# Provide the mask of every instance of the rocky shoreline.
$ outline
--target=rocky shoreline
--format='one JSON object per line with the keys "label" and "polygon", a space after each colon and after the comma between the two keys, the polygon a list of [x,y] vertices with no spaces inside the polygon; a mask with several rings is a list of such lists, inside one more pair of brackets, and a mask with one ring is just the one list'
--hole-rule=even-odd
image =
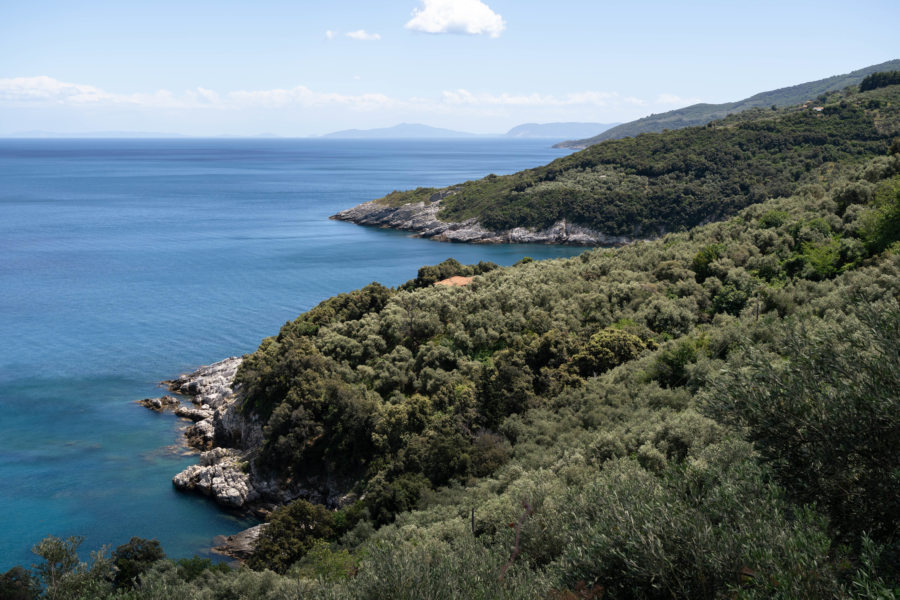
{"label": "rocky shoreline", "polygon": [[[185,441],[188,446],[199,452],[199,462],[174,475],[172,482],[177,489],[207,496],[225,509],[262,518],[276,507],[298,497],[302,492],[272,477],[261,474],[254,468],[253,459],[263,442],[263,426],[255,417],[242,414],[240,410],[240,395],[234,390],[234,377],[243,359],[239,357],[231,357],[162,383],[173,395],[138,400],[139,404],[157,412],[170,411],[179,417],[193,422],[184,431]],[[185,396],[189,402],[181,402]]]}
{"label": "rocky shoreline", "polygon": [[[303,481],[288,481],[258,471],[254,460],[264,441],[263,427],[257,418],[241,413],[241,392],[235,388],[234,378],[244,358],[231,357],[162,383],[173,395],[137,400],[138,404],[156,412],[170,412],[193,423],[184,429],[185,443],[200,454],[198,464],[191,465],[173,477],[173,486],[182,491],[207,496],[226,510],[263,519],[275,508],[301,497],[323,505],[339,507],[354,499],[340,482],[328,478],[310,477]],[[265,523],[230,536],[218,536],[214,542],[214,552],[242,560],[249,555]]]}
{"label": "rocky shoreline", "polygon": [[434,194],[427,202],[421,202],[394,207],[381,204],[376,200],[370,201],[332,215],[331,219],[351,222],[361,225],[374,226],[413,232],[419,237],[448,242],[495,244],[506,243],[527,243],[596,246],[620,246],[631,243],[635,239],[627,236],[613,236],[579,225],[562,220],[543,230],[537,230],[521,227],[503,231],[493,231],[486,229],[473,218],[460,222],[444,222],[437,218],[442,199],[451,194],[451,189]]}

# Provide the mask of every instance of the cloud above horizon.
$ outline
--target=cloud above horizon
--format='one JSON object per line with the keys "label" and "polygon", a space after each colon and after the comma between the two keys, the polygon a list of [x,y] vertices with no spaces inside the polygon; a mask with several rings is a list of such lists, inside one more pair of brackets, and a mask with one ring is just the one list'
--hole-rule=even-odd
{"label": "cloud above horizon", "polygon": [[646,102],[635,97],[623,96],[614,92],[605,92],[589,91],[572,93],[561,96],[534,94],[474,94],[464,89],[459,89],[452,91],[442,91],[442,98],[445,103],[455,105],[494,105],[517,106],[540,106],[544,107],[557,106],[589,105],[599,107],[605,107],[617,105],[646,106]]}
{"label": "cloud above horizon", "polygon": [[365,41],[376,41],[381,39],[380,34],[376,33],[372,33],[366,32],[363,28],[355,31],[349,32],[345,34],[346,36],[356,40]]}
{"label": "cloud above horizon", "polygon": [[685,106],[696,104],[702,102],[702,99],[693,97],[684,98],[674,94],[668,93],[660,93],[656,99],[656,103],[672,105]]}
{"label": "cloud above horizon", "polygon": [[448,33],[478,35],[485,34],[496,39],[505,30],[506,24],[502,17],[485,4],[479,0],[422,0],[423,7],[414,9],[411,20],[406,23],[405,27],[411,30],[434,34]]}
{"label": "cloud above horizon", "polygon": [[610,91],[586,90],[560,94],[471,91],[464,88],[437,90],[427,93],[397,96],[374,91],[354,93],[315,90],[304,85],[283,88],[218,91],[199,86],[179,92],[162,89],[154,92],[126,93],[108,91],[96,86],[60,81],[48,76],[0,78],[0,113],[10,126],[18,122],[15,114],[27,114],[28,118],[46,121],[41,115],[63,118],[73,123],[85,123],[92,119],[100,119],[95,127],[103,128],[103,119],[115,118],[124,123],[159,123],[153,127],[167,128],[169,123],[182,123],[181,127],[188,130],[202,123],[231,127],[234,123],[261,123],[268,119],[280,124],[306,119],[304,127],[314,130],[328,128],[330,123],[352,123],[356,126],[417,118],[460,129],[479,121],[485,129],[499,122],[538,122],[631,120],[655,111],[672,109],[673,95],[662,93],[647,100]]}
{"label": "cloud above horizon", "polygon": [[[424,97],[394,98],[381,93],[346,94],[315,91],[303,85],[265,90],[239,90],[220,93],[199,86],[179,94],[166,90],[159,90],[153,93],[124,94],[108,92],[92,85],[63,82],[47,76],[0,78],[0,103],[23,105],[45,104],[77,106],[96,105],[123,105],[148,108],[206,108],[237,109],[251,107],[323,106],[332,105],[361,110],[407,107],[441,110],[457,107],[558,107],[582,105],[603,108],[622,106],[641,107],[651,104],[636,97],[622,95],[616,92],[584,91],[561,95],[492,93],[474,93],[465,89],[443,90],[438,97]],[[661,94],[655,104],[671,103],[675,98],[669,94]]]}

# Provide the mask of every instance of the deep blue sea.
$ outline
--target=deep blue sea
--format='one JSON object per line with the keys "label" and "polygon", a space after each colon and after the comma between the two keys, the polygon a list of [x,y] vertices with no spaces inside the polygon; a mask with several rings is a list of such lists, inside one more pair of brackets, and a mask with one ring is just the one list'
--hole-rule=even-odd
{"label": "deep blue sea", "polygon": [[203,498],[174,492],[170,477],[196,460],[180,443],[180,422],[170,415],[157,415],[133,403],[136,399],[163,394],[158,382],[227,356],[248,353],[284,323],[329,296],[377,281],[393,286],[415,277],[417,268],[453,256],[465,264],[485,260],[509,265],[526,255],[537,259],[578,254],[577,247],[451,245],[327,219],[334,212],[398,189],[446,185],[494,173],[502,174],[542,164],[564,154],[545,141],[499,140],[360,141],[334,140],[15,140],[0,140],[0,571],[34,562],[29,548],[46,535],[84,535],[83,556],[103,544],[120,545],[133,536],[159,539],[170,556],[206,555],[214,535],[233,533],[251,524],[228,515]]}

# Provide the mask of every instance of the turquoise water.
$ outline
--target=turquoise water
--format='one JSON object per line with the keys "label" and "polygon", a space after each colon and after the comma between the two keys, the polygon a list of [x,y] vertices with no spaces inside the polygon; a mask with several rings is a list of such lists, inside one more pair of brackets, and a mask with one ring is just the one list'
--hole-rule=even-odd
{"label": "turquoise water", "polygon": [[84,535],[84,550],[125,543],[132,535],[159,539],[170,556],[206,555],[212,538],[248,526],[202,498],[174,492],[170,477],[194,461],[178,443],[183,422],[139,408],[133,400],[162,394],[156,382],[228,356],[249,352],[284,323],[329,296],[377,281],[394,286],[415,276],[417,268],[453,256],[465,264],[485,260],[509,265],[526,255],[537,259],[578,254],[577,248],[542,246],[491,246],[444,244],[326,219],[330,214],[397,189],[445,185],[493,173],[502,174],[545,163],[563,154],[543,141],[500,140],[420,141],[268,140],[0,140],[0,487],[0,570],[34,561],[28,549],[46,535]]}

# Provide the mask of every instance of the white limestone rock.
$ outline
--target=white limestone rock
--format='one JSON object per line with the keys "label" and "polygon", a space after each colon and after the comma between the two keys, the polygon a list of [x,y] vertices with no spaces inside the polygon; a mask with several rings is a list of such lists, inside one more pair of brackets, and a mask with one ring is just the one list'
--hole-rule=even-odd
{"label": "white limestone rock", "polygon": [[586,227],[561,220],[542,230],[520,227],[502,231],[492,231],[485,228],[473,218],[460,222],[445,222],[438,219],[442,199],[454,193],[454,188],[434,194],[428,201],[393,207],[370,201],[340,212],[330,218],[360,224],[413,232],[418,236],[446,242],[479,243],[538,243],[595,246],[620,246],[633,242],[634,238],[627,236],[612,236]]}

